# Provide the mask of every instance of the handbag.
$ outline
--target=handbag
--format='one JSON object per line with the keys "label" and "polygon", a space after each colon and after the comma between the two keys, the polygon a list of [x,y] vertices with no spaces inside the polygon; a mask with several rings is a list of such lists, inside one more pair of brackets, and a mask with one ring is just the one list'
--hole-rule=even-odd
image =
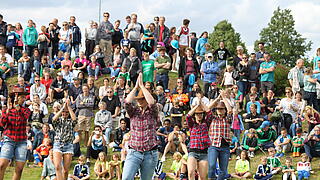
{"label": "handbag", "polygon": [[235,70],[232,72],[232,78],[237,81],[241,78],[240,77],[239,71]]}

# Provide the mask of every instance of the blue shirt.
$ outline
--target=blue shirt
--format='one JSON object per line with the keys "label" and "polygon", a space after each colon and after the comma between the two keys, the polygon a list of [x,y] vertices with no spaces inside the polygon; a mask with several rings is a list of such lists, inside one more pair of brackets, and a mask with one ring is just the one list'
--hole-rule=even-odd
{"label": "blue shirt", "polygon": [[[76,164],[74,168],[73,175],[79,178],[81,178],[85,177],[90,174],[90,171],[88,165],[83,164],[85,165]],[[82,173],[82,176],[79,175]]]}
{"label": "blue shirt", "polygon": [[120,42],[121,45],[124,46],[129,46],[130,44],[130,40],[128,39],[121,39]]}
{"label": "blue shirt", "polygon": [[[261,74],[261,81],[264,82],[274,82],[274,71],[270,72],[264,74]],[[273,61],[266,62],[266,61],[260,64],[260,68],[265,69],[272,68],[270,67],[275,67],[276,63]]]}
{"label": "blue shirt", "polygon": [[313,60],[313,64],[314,70],[319,71],[320,71],[320,69],[317,64],[318,61],[320,61],[320,56],[316,56]]}
{"label": "blue shirt", "polygon": [[247,113],[250,114],[251,113],[250,109],[250,105],[254,103],[255,105],[256,103],[257,109],[257,113],[260,114],[261,110],[261,104],[257,101],[253,102],[249,101],[246,106]]}
{"label": "blue shirt", "polygon": [[233,136],[231,141],[230,148],[231,149],[232,149],[237,145],[235,144],[239,142],[237,137],[235,136]]}

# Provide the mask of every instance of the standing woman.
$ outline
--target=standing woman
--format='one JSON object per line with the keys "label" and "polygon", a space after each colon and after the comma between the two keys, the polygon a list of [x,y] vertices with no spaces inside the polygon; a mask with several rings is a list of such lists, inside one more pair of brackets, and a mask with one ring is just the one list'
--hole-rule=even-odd
{"label": "standing woman", "polygon": [[37,40],[39,44],[38,46],[40,53],[40,58],[42,58],[42,56],[47,56],[48,54],[48,45],[50,42],[50,37],[49,33],[46,32],[47,30],[46,26],[41,26],[41,34],[40,32]]}
{"label": "standing woman", "polygon": [[59,43],[59,50],[63,51],[65,54],[65,52],[69,52],[70,48],[71,48],[70,44],[72,39],[72,32],[69,28],[69,26],[67,22],[65,22],[67,21],[63,22],[63,27],[64,28],[60,29],[59,34],[58,36],[60,40]]}
{"label": "standing woman", "polygon": [[196,44],[196,46],[195,50],[197,55],[204,57],[204,56],[207,51],[205,45],[206,44],[208,43],[208,31],[207,33],[206,31],[202,33]]}
{"label": "standing woman", "polygon": [[119,28],[120,24],[120,20],[116,20],[114,24],[114,33],[112,35],[112,46],[119,45],[120,45],[121,38],[122,40],[123,38],[123,33],[122,29]]}
{"label": "standing woman", "polygon": [[112,79],[113,79],[118,76],[119,72],[120,72],[123,58],[122,59],[120,51],[121,49],[120,45],[116,44],[114,48],[111,62],[110,67],[111,74],[110,75]]}
{"label": "standing woman", "polygon": [[305,72],[304,79],[304,98],[307,102],[308,105],[311,106],[318,111],[319,111],[319,107],[317,98],[316,89],[316,84],[317,80],[316,78],[312,78],[313,73],[311,68],[307,68]]}
{"label": "standing woman", "polygon": [[240,45],[239,44],[236,48],[236,54],[237,54],[233,59],[233,67],[237,67],[238,63],[242,61],[242,58],[244,54],[244,50],[242,46]]}
{"label": "standing woman", "polygon": [[246,94],[248,90],[248,81],[249,75],[248,56],[245,54],[243,54],[242,59],[238,64],[236,67],[237,72],[238,70],[239,75],[239,79],[237,83],[239,90],[242,94]]}
{"label": "standing woman", "polygon": [[193,55],[194,51],[192,48],[187,48],[186,51],[186,56],[181,59],[179,67],[179,77],[184,78],[184,82],[185,88],[187,88],[188,93],[189,91],[189,89],[191,89],[193,85],[197,80],[198,73],[199,75],[200,73],[200,68],[198,62],[194,57]]}
{"label": "standing woman", "polygon": [[89,57],[93,52],[95,46],[95,42],[97,31],[97,23],[92,21],[89,22],[90,26],[90,27],[85,29],[85,45],[86,49],[85,53],[86,59],[89,59]]}
{"label": "standing woman", "polygon": [[[66,101],[62,108],[52,119],[54,128],[56,133],[53,146],[54,159],[53,159],[56,171],[57,180],[63,180],[67,178],[72,159],[73,153],[74,128],[77,123],[76,118],[76,116],[72,109],[69,98],[68,100],[67,98]],[[62,159],[63,161],[63,168],[62,165]]]}
{"label": "standing woman", "polygon": [[130,55],[126,58],[125,58],[123,63],[122,66],[127,68],[128,71],[130,75],[130,84],[132,81],[133,85],[136,84],[137,79],[139,74],[142,70],[142,67],[141,62],[138,57],[137,54],[137,52],[135,48],[131,48],[130,51]]}
{"label": "standing woman", "polygon": [[170,58],[171,58],[172,70],[174,71],[178,70],[176,68],[177,50],[179,49],[178,36],[174,33],[176,33],[176,27],[171,27],[169,32],[170,32],[168,44],[166,44],[166,46],[167,52]]}
{"label": "standing woman", "polygon": [[22,29],[21,23],[17,22],[19,23],[16,23],[15,28],[16,26],[16,30],[15,32],[20,36],[20,40],[17,40],[16,48],[20,51],[21,54],[23,50],[23,44],[24,46],[22,39],[23,31],[23,27]]}
{"label": "standing woman", "polygon": [[212,112],[209,108],[204,105],[202,101],[199,101],[197,105],[192,108],[189,112],[186,117],[186,121],[189,128],[190,134],[189,151],[187,163],[188,171],[188,176],[190,180],[195,180],[195,170],[199,171],[200,180],[205,180],[208,170],[208,149],[210,146],[210,141],[208,133],[208,129],[212,119]]}
{"label": "standing woman", "polygon": [[[208,179],[215,179],[215,170],[217,166],[217,159],[219,163],[219,167],[220,171],[217,180],[222,180],[226,177],[228,169],[228,164],[230,155],[230,151],[231,135],[230,136],[232,117],[232,108],[226,96],[226,92],[221,91],[219,96],[216,100],[209,104],[208,108],[211,109],[213,106],[217,115],[213,116],[211,120],[212,120],[209,130],[209,136],[211,141],[211,145],[208,150],[208,160],[209,164]],[[217,102],[221,97],[222,101]]]}

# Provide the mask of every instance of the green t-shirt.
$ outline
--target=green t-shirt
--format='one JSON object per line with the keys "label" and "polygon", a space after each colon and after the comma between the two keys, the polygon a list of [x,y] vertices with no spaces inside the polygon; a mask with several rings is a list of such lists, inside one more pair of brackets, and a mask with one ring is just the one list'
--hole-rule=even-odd
{"label": "green t-shirt", "polygon": [[[11,67],[9,65],[6,61],[5,63],[1,63],[0,66],[1,68],[3,66],[7,68],[7,70]],[[0,69],[0,73],[4,73],[6,70],[5,71],[2,69]]]}
{"label": "green t-shirt", "polygon": [[267,164],[271,166],[273,168],[281,167],[281,162],[278,157],[268,157],[267,160]]}
{"label": "green t-shirt", "polygon": [[124,73],[120,72],[118,76],[118,79],[120,77],[124,77],[126,81],[130,81],[130,76],[129,72]]}
{"label": "green t-shirt", "polygon": [[153,82],[154,76],[155,67],[154,66],[154,62],[153,60],[149,60],[147,61],[142,61],[142,66],[143,78],[143,82]]}
{"label": "green t-shirt", "polygon": [[[264,82],[268,81],[269,82],[274,82],[275,78],[274,80],[274,71],[270,72],[264,74],[261,74],[261,81]],[[265,62],[261,63],[260,68],[265,69],[272,68],[270,67],[275,67],[276,65],[277,64],[273,61],[268,61],[270,62]]]}
{"label": "green t-shirt", "polygon": [[174,173],[177,173],[181,167],[182,163],[180,160],[179,162],[175,160],[172,162],[172,164],[170,168],[173,172],[174,170]]}
{"label": "green t-shirt", "polygon": [[[167,56],[163,57],[159,56],[160,57],[156,58],[156,60],[159,64],[171,62],[170,58]],[[157,71],[157,73],[164,74],[164,73],[168,73],[170,71],[168,69],[160,68],[158,68]]]}

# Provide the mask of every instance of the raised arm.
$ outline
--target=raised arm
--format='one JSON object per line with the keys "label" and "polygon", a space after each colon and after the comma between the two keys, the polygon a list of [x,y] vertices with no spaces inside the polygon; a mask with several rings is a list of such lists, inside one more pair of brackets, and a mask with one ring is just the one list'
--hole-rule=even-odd
{"label": "raised arm", "polygon": [[211,109],[217,104],[221,97],[221,92],[220,92],[219,96],[210,103],[207,107],[209,109]]}
{"label": "raised arm", "polygon": [[[128,95],[125,100],[126,102],[131,103],[134,99],[136,92],[138,88],[139,84],[138,79],[135,86]],[[139,77],[138,78],[139,80]]]}
{"label": "raised arm", "polygon": [[151,105],[155,104],[155,100],[151,94],[148,89],[146,89],[143,83],[142,77],[142,73],[139,73],[138,79],[137,80],[139,84],[140,88],[141,89],[146,100],[149,105]]}
{"label": "raised arm", "polygon": [[75,121],[76,120],[76,116],[70,104],[70,100],[69,97],[66,101],[67,107],[72,120]]}
{"label": "raised arm", "polygon": [[52,121],[56,121],[61,115],[63,111],[67,105],[66,102],[57,114],[55,114],[55,115],[52,120]]}

